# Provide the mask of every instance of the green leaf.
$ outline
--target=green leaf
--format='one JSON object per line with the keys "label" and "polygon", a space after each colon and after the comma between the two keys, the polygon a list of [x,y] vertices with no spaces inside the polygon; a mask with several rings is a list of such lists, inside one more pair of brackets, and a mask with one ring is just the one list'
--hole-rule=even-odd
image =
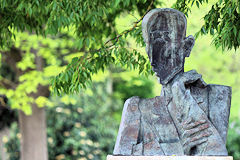
{"label": "green leaf", "polygon": [[197,1],[196,0],[196,4],[199,9],[199,2]]}
{"label": "green leaf", "polygon": [[236,26],[233,26],[233,30],[235,38],[237,35],[237,30]]}
{"label": "green leaf", "polygon": [[28,11],[30,18],[32,15],[32,10],[33,9],[29,8],[29,13]]}
{"label": "green leaf", "polygon": [[119,5],[120,1],[121,0],[115,0],[114,8],[115,7],[117,7]]}
{"label": "green leaf", "polygon": [[213,35],[214,35],[214,29],[212,27],[210,30],[210,34]]}

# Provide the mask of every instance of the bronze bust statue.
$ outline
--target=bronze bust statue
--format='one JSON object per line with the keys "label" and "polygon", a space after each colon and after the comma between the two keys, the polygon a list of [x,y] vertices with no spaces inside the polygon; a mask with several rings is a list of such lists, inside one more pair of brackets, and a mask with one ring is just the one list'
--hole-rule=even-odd
{"label": "bronze bust statue", "polygon": [[227,86],[207,84],[203,81],[202,76],[193,70],[184,73],[184,67],[185,57],[189,56],[195,41],[193,36],[186,37],[186,32],[187,22],[184,14],[176,10],[167,8],[161,9],[152,9],[144,18],[142,24],[142,29],[143,35],[146,45],[146,50],[153,69],[162,85],[161,95],[150,99],[142,99],[138,97],[129,98],[125,103],[122,115],[122,118],[113,154],[116,155],[228,155],[225,145],[227,133],[231,99],[231,88]]}

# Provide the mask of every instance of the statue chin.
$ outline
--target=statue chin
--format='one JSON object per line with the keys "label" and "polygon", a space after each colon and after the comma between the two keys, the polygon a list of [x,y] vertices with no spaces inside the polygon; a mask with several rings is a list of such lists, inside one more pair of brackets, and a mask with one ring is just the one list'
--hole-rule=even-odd
{"label": "statue chin", "polygon": [[157,74],[158,78],[160,84],[165,85],[169,83],[176,75],[182,71],[183,71],[182,67],[178,67],[180,68],[174,68],[170,71],[172,72],[169,72],[170,70],[159,71],[162,73],[166,73],[163,75],[159,74],[159,73]]}

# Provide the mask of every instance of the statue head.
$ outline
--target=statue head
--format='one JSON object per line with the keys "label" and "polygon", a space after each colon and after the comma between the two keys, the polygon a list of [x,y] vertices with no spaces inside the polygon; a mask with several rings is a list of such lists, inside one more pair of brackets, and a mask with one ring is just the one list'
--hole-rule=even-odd
{"label": "statue head", "polygon": [[174,9],[166,8],[161,9],[157,8],[159,9],[154,9],[147,13],[143,19],[142,26],[143,37],[146,44],[146,50],[152,66],[153,70],[160,79],[160,84],[166,84],[173,79],[175,75],[179,73],[184,71],[184,67],[185,57],[189,56],[195,41],[193,36],[186,37],[186,31],[187,23],[185,15],[179,11]]}

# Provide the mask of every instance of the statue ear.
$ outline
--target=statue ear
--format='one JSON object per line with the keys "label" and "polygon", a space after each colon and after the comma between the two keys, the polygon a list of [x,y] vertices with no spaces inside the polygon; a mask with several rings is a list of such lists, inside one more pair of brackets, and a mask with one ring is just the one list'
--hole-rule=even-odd
{"label": "statue ear", "polygon": [[188,37],[184,39],[183,50],[185,57],[189,57],[191,51],[194,45],[195,41],[194,37],[192,35],[188,36]]}

